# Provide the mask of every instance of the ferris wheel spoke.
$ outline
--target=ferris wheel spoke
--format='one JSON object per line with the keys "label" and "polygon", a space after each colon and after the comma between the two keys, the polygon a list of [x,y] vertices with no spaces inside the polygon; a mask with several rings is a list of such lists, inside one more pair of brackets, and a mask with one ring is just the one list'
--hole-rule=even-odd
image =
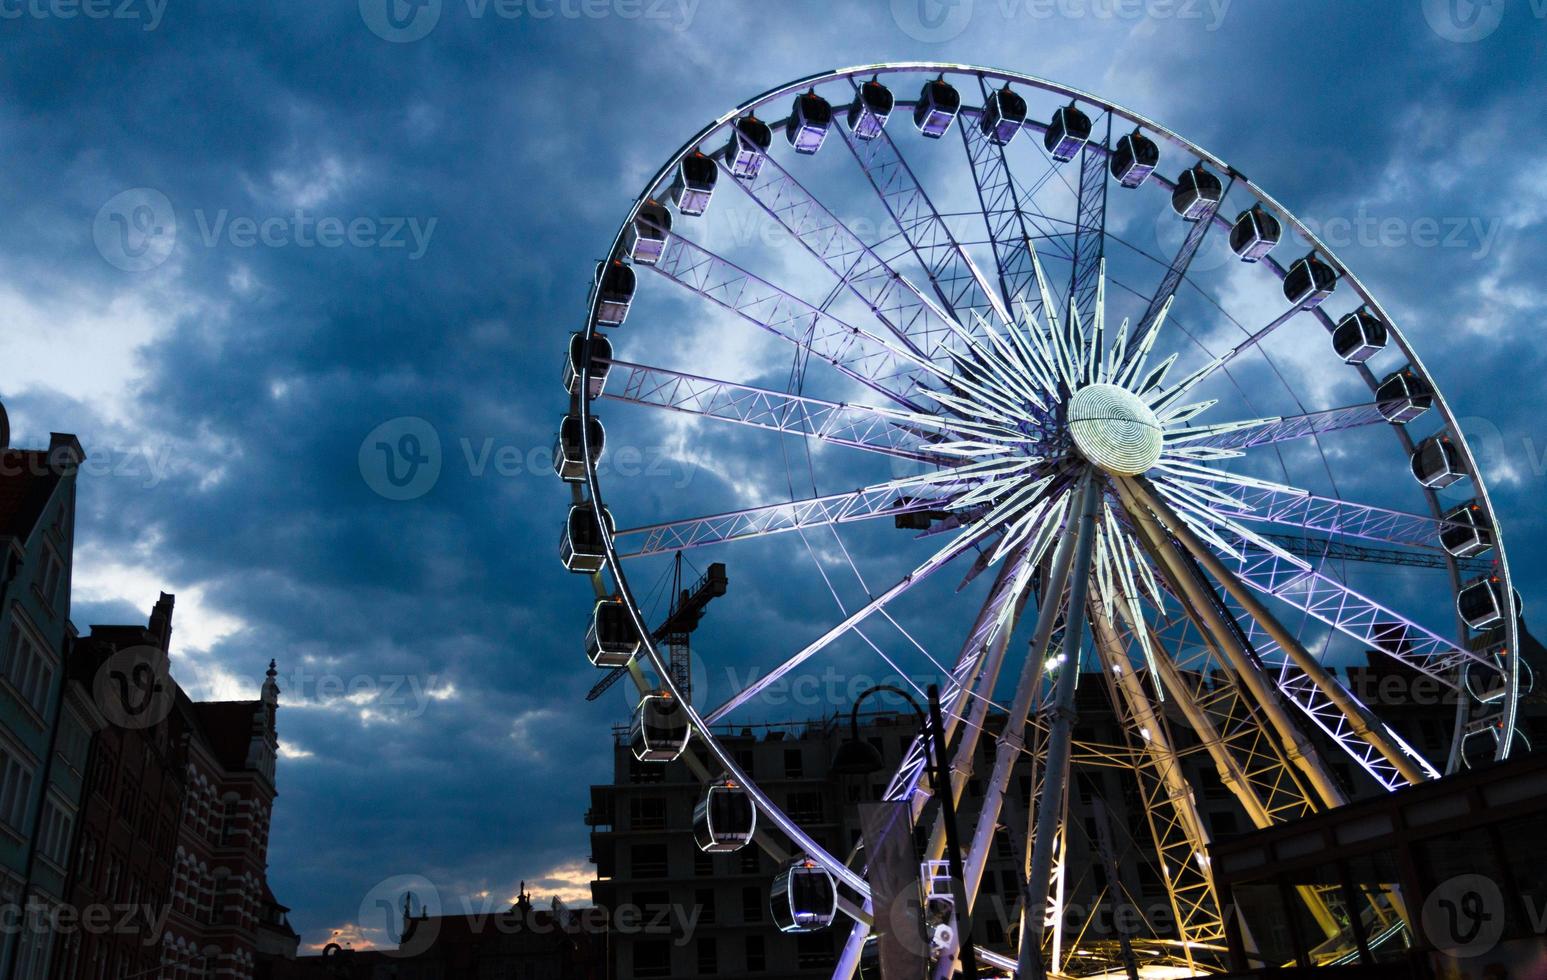
{"label": "ferris wheel spoke", "polygon": [[1167,435],[1167,444],[1188,450],[1243,450],[1332,432],[1378,424],[1391,424],[1383,410],[1390,402],[1373,402],[1293,416],[1265,418],[1213,424]]}
{"label": "ferris wheel spoke", "polygon": [[708,724],[715,724],[736,708],[758,696],[761,692],[839,639],[864,620],[953,560],[972,548],[987,531],[983,526],[975,526],[962,533],[892,586],[873,598],[797,653],[732,696],[704,717]]}
{"label": "ferris wheel spoke", "polygon": [[[1411,785],[1412,781],[1380,752],[1378,748],[1355,731],[1339,708],[1303,673],[1292,671],[1287,663],[1280,669],[1278,687],[1287,699],[1298,708],[1357,765],[1365,771],[1383,788],[1389,791]],[[1428,779],[1439,779],[1439,771],[1386,724],[1382,723],[1381,728],[1384,736],[1410,757]],[[1258,651],[1270,657],[1272,652],[1262,648],[1273,642],[1269,639]]]}
{"label": "ferris wheel spoke", "polygon": [[1239,355],[1258,346],[1261,342],[1282,326],[1307,309],[1306,303],[1295,305],[1284,311],[1264,326],[1255,331],[1242,341],[1216,357],[1204,368],[1195,382],[1200,382],[1231,362]]}
{"label": "ferris wheel spoke", "polygon": [[771,157],[765,157],[757,176],[750,181],[737,178],[720,162],[725,178],[743,189],[766,213],[798,241],[851,292],[867,306],[898,343],[917,356],[948,367],[945,351],[954,347],[955,336],[945,321],[951,317],[917,286],[893,268]]}
{"label": "ferris wheel spoke", "polygon": [[[1236,176],[1231,172],[1219,199],[1208,205],[1206,211],[1192,223],[1179,249],[1171,259],[1144,312],[1139,319],[1136,333],[1141,335],[1152,327],[1168,304],[1173,300],[1208,232],[1214,225],[1219,208],[1235,182]],[[1148,178],[1169,189],[1176,189],[1173,182],[1155,173]],[[1269,329],[1277,328],[1277,321]]]}
{"label": "ferris wheel spoke", "polygon": [[1071,305],[1085,323],[1091,323],[1103,309],[1104,304],[1098,301],[1098,284],[1102,276],[1101,268],[1105,254],[1106,220],[1112,116],[1109,111],[1105,114],[1106,134],[1101,144],[1087,143],[1080,152],[1080,172],[1077,195],[1070,296]]}
{"label": "ferris wheel spoke", "polygon": [[674,231],[659,260],[648,268],[835,367],[841,373],[914,411],[921,407],[904,392],[911,390],[922,359],[906,349],[899,348],[877,333],[852,326],[700,246]]}
{"label": "ferris wheel spoke", "polygon": [[837,130],[883,204],[889,216],[923,268],[948,312],[969,327],[976,316],[996,315],[1001,323],[1011,319],[1010,313],[967,251],[962,247],[917,180],[898,147],[884,129],[871,140],[857,140],[841,125]]}
{"label": "ferris wheel spoke", "polygon": [[1223,482],[1231,485],[1227,487],[1209,486],[1210,498],[1234,519],[1264,522],[1397,545],[1431,549],[1439,549],[1439,534],[1449,523],[1431,516],[1354,503],[1312,494],[1294,487],[1261,481],[1248,484],[1236,483],[1231,474],[1201,468],[1205,472],[1191,474],[1198,482],[1194,486]]}
{"label": "ferris wheel spoke", "polygon": [[620,530],[613,534],[620,560],[674,552],[679,550],[768,536],[784,532],[936,510],[950,503],[948,497],[908,496],[903,492],[948,494],[955,487],[948,483],[925,486],[918,480],[904,479],[841,493]]}
{"label": "ferris wheel spoke", "polygon": [[951,421],[943,417],[854,403],[839,403],[622,361],[610,362],[627,374],[618,392],[603,390],[602,398],[816,439],[820,441],[895,457],[947,465],[957,462],[957,456],[931,447],[954,437],[971,439],[992,437],[993,428],[965,420],[953,427]]}
{"label": "ferris wheel spoke", "polygon": [[[976,124],[976,114],[964,110],[958,127],[960,131],[992,247],[1003,304],[1014,311],[1024,302],[1034,311],[1041,306],[1041,296],[1032,290],[1034,273],[1032,267],[1031,247],[1036,213],[1027,209],[1008,165],[1003,147],[989,140]],[[1059,237],[1050,229],[1036,228],[1037,236],[1057,242]]]}
{"label": "ferris wheel spoke", "polygon": [[[1451,688],[1457,683],[1450,675],[1466,662],[1487,663],[1484,658],[1437,635],[1408,618],[1341,583],[1330,575],[1278,550],[1266,548],[1226,527],[1218,530],[1226,546],[1211,548],[1225,574],[1261,594],[1273,597],[1312,616],[1327,625],[1430,676]],[[1182,521],[1190,530],[1197,530],[1196,525]]]}

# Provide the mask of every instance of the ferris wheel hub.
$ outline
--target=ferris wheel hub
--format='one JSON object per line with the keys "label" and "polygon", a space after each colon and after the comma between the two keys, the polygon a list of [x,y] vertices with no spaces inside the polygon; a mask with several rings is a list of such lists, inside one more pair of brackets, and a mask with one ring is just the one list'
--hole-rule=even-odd
{"label": "ferris wheel hub", "polygon": [[1114,475],[1135,476],[1145,473],[1159,460],[1163,447],[1163,427],[1155,414],[1139,395],[1114,384],[1092,384],[1078,390],[1069,401],[1067,414],[1070,434],[1076,447],[1091,463]]}

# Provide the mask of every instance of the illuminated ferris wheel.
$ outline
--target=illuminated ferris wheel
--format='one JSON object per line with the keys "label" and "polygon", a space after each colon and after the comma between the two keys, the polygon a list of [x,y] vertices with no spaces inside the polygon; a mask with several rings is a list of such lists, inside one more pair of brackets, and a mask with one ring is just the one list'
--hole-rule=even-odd
{"label": "illuminated ferris wheel", "polygon": [[[941,680],[951,785],[930,778],[918,739],[883,790],[924,824],[939,818],[932,796],[961,797],[988,740],[994,742],[955,891],[939,888],[943,834],[925,832],[918,897],[931,919],[936,976],[959,966],[962,948],[951,927],[978,899],[995,839],[1019,793],[1020,925],[974,952],[985,976],[1106,976],[1127,956],[1161,977],[1217,968],[1225,930],[1206,855],[1210,829],[1183,761],[1203,757],[1256,828],[1342,804],[1357,787],[1392,790],[1511,752],[1517,695],[1527,686],[1502,538],[1482,477],[1449,405],[1388,312],[1303,223],[1220,158],[1122,106],[1031,76],[954,64],[898,63],[827,72],[774,88],[702,127],[645,185],[595,275],[584,329],[570,337],[556,466],[573,497],[560,548],[566,568],[590,576],[597,598],[586,650],[594,666],[628,670],[636,685],[633,751],[642,764],[684,759],[706,786],[694,833],[709,852],[761,845],[784,864],[772,888],[775,922],[790,933],[847,925],[849,937],[835,975],[852,977],[875,919],[865,855],[810,832],[722,744],[726,726],[756,720],[769,691],[826,661],[868,665],[896,684],[932,672]],[[1089,940],[1064,913],[1072,780],[1085,767],[1115,768],[1131,779],[1175,928],[1116,947]],[[762,659],[733,690],[693,689],[654,624],[650,585],[698,550],[751,575],[731,631],[696,649],[704,669]],[[1369,655],[1459,695],[1448,751],[1420,753],[1333,669]],[[1325,937],[1321,961],[1347,956],[1356,919],[1370,941],[1401,941],[1408,913],[1399,894],[1369,893],[1360,908],[1308,887],[1298,896]],[[705,479],[665,498],[605,472],[608,445],[665,445],[700,459]],[[1078,684],[1098,685],[1124,736],[1114,745],[1084,737],[1074,715]]]}

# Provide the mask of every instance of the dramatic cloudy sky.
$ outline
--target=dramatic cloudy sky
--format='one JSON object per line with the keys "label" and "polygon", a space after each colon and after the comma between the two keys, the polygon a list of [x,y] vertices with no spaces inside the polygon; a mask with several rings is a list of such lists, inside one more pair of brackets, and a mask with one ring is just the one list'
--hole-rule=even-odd
{"label": "dramatic cloudy sky", "polygon": [[[1543,389],[1547,193],[1539,165],[1547,31],[1540,0],[1496,0],[1467,28],[1473,0],[1266,3],[1261,0],[995,0],[736,3],[729,0],[433,0],[405,30],[390,27],[386,4],[411,14],[408,0],[200,4],[179,0],[0,0],[0,390],[20,445],[46,443],[49,430],[77,432],[93,458],[82,481],[73,619],[80,625],[141,620],[160,589],[178,594],[174,673],[196,697],[254,697],[266,662],[277,657],[285,690],[270,880],[310,944],[360,932],[360,906],[396,875],[421,876],[449,903],[470,894],[505,902],[525,877],[541,896],[585,897],[587,784],[607,778],[620,698],[582,703],[593,677],[577,648],[587,608],[584,586],[558,568],[554,548],[567,498],[541,461],[564,403],[557,374],[566,331],[575,328],[590,269],[643,180],[694,128],[752,94],[818,69],[885,60],[930,59],[1016,68],[1096,91],[1161,121],[1216,151],[1307,218],[1396,222],[1388,235],[1345,233],[1341,253],[1397,315],[1456,404],[1495,479],[1527,604],[1542,595]],[[441,445],[439,479],[414,500],[388,500],[370,432],[420,418]],[[633,484],[642,496],[669,500],[691,463],[670,454]],[[1411,234],[1423,219],[1464,228],[1448,246]],[[721,469],[698,483],[708,489],[737,477]],[[506,465],[476,465],[492,449]]]}

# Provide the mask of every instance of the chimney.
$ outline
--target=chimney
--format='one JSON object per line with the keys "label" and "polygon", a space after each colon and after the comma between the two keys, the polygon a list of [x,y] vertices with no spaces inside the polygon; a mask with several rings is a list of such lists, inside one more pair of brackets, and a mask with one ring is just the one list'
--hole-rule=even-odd
{"label": "chimney", "polygon": [[86,454],[75,434],[51,432],[48,456],[49,466],[63,472],[70,472],[77,468],[86,458]]}
{"label": "chimney", "polygon": [[174,595],[162,592],[152,611],[149,621],[148,630],[156,640],[163,652],[169,652],[172,629],[172,621],[175,599]]}

